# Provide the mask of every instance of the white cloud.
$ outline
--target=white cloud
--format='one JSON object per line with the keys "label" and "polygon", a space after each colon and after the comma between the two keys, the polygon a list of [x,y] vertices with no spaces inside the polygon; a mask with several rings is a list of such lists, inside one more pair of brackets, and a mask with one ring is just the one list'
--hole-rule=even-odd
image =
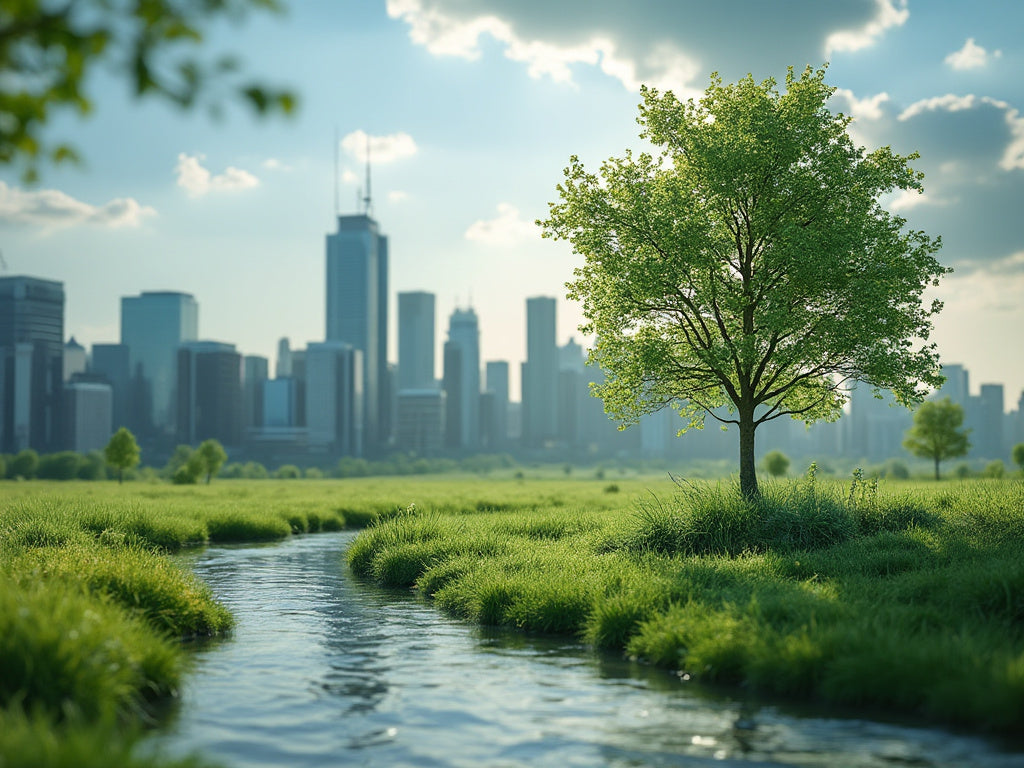
{"label": "white cloud", "polygon": [[904,121],[928,111],[939,111],[956,112],[970,109],[976,106],[979,100],[972,93],[961,97],[954,94],[946,94],[946,95],[920,100],[910,105],[898,116],[898,120]]}
{"label": "white cloud", "polygon": [[356,185],[360,183],[360,176],[350,169],[346,169],[342,172],[341,179],[341,183],[348,185]]}
{"label": "white cloud", "polygon": [[114,229],[139,226],[144,218],[157,215],[152,207],[142,205],[132,198],[116,198],[100,206],[95,206],[76,199],[58,190],[26,191],[16,187],[11,187],[0,180],[0,221],[41,226],[45,228],[60,228],[84,224]]}
{"label": "white cloud", "polygon": [[499,203],[497,207],[498,213],[496,218],[488,220],[477,220],[465,232],[465,239],[491,246],[506,247],[539,238],[539,231],[535,224],[521,218],[519,210],[510,204],[506,203]]}
{"label": "white cloud", "polygon": [[931,204],[936,202],[917,190],[907,189],[895,194],[884,206],[892,211],[906,211],[920,206],[924,204]]}
{"label": "white cloud", "polygon": [[841,51],[856,51],[873,45],[884,32],[891,27],[903,25],[909,17],[906,0],[876,0],[876,15],[860,28],[856,29],[839,31],[828,36],[826,43],[826,49],[829,54]]}
{"label": "white cloud", "polygon": [[833,97],[845,101],[848,106],[847,112],[852,118],[863,120],[880,120],[884,115],[881,105],[889,100],[889,94],[884,92],[858,100],[851,90],[845,89],[836,89]]}
{"label": "white cloud", "polygon": [[388,201],[392,203],[396,203],[401,202],[408,199],[409,195],[405,191],[399,190],[392,190],[387,193],[387,197]]}
{"label": "white cloud", "polygon": [[[974,38],[968,38],[962,48],[946,56],[944,61],[954,70],[970,70],[984,67],[988,63],[989,55],[985,48],[976,44]],[[991,54],[993,58],[999,58],[1003,54],[999,49]]]}
{"label": "white cloud", "polygon": [[175,170],[177,177],[177,185],[185,189],[190,196],[197,197],[212,191],[227,191],[251,188],[259,185],[259,179],[247,171],[229,166],[220,174],[214,175],[200,163],[206,158],[202,155],[190,155],[180,152]]}
{"label": "white cloud", "polygon": [[274,171],[288,172],[294,170],[293,167],[275,158],[267,158],[262,163],[262,167]]}
{"label": "white cloud", "polygon": [[357,130],[346,135],[341,141],[341,148],[358,162],[366,162],[367,156],[367,147],[369,147],[370,161],[375,164],[387,163],[413,156],[418,152],[418,148],[411,136],[403,132],[382,136],[372,136],[361,130]]}
{"label": "white cloud", "polygon": [[922,100],[910,105],[899,115],[898,120],[905,121],[929,111],[956,112],[973,109],[983,105],[991,106],[1003,112],[1003,118],[1010,133],[1011,137],[1005,148],[999,163],[1000,168],[1007,171],[1016,170],[1024,170],[1024,120],[1019,111],[1005,101],[988,97],[977,97],[972,94],[962,96],[946,95]]}

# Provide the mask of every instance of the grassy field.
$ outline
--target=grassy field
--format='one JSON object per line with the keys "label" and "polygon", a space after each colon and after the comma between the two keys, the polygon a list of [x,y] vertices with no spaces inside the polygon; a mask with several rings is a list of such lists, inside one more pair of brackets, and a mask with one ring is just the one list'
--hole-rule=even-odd
{"label": "grassy field", "polygon": [[[704,481],[674,484],[666,475],[597,478],[527,471],[524,476],[443,476],[292,481],[216,481],[211,485],[0,482],[0,764],[89,766],[133,763],[131,744],[158,704],[173,696],[181,678],[187,638],[227,631],[232,619],[200,582],[174,564],[166,554],[210,542],[273,541],[298,533],[367,526],[347,553],[352,570],[383,585],[415,587],[444,610],[473,622],[579,636],[591,643],[683,671],[692,679],[743,685],[764,693],[910,712],[933,720],[1012,734],[1024,727],[1024,484],[1020,480],[885,484],[805,480],[769,485],[759,509],[739,503],[731,486]],[[160,765],[196,765],[195,761],[166,760]]]}

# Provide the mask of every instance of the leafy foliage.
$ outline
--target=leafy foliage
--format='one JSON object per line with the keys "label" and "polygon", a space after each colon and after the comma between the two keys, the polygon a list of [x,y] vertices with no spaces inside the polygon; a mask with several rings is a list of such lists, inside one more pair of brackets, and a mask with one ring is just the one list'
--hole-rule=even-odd
{"label": "leafy foliage", "polygon": [[970,447],[968,436],[969,430],[961,429],[964,417],[963,408],[948,397],[940,401],[925,402],[915,411],[913,424],[906,434],[902,445],[915,456],[934,460],[935,469],[935,479],[940,480],[940,463],[946,459],[965,456]]}
{"label": "leafy foliage", "polygon": [[889,390],[903,403],[915,402],[940,382],[936,349],[926,342],[940,302],[922,306],[922,292],[947,271],[932,257],[941,244],[880,207],[879,196],[899,190],[920,190],[922,176],[908,165],[917,155],[899,156],[886,147],[869,152],[854,145],[847,132],[850,119],[825,108],[834,89],[824,83],[824,70],[807,69],[798,77],[790,70],[782,94],[771,79],[756,84],[751,76],[727,86],[715,75],[702,100],[681,103],[673,94],[644,88],[640,108],[641,136],[662,149],[657,157],[646,153],[607,160],[595,175],[573,156],[544,226],[544,236],[568,240],[585,261],[569,285],[569,297],[581,301],[587,322],[581,329],[598,339],[590,357],[606,371],[607,380],[595,388],[607,411],[626,424],[668,405],[678,408],[690,426],[701,427],[706,415],[740,427],[741,487],[747,497],[758,495],[753,438],[758,425],[787,415],[807,421],[837,419],[847,398],[845,384],[855,380]]}
{"label": "leafy foliage", "polygon": [[773,477],[780,477],[785,476],[789,469],[790,465],[790,459],[782,451],[774,450],[767,453],[764,457],[763,461],[766,471]]}
{"label": "leafy foliage", "polygon": [[111,438],[104,451],[104,456],[108,464],[118,470],[118,477],[119,483],[123,482],[123,476],[124,470],[133,468],[139,463],[141,456],[140,449],[133,434],[125,427],[121,427]]}
{"label": "leafy foliage", "polygon": [[87,89],[94,72],[104,63],[125,77],[134,96],[156,96],[185,109],[202,102],[217,111],[217,98],[206,98],[213,85],[250,105],[258,114],[293,111],[296,97],[286,91],[273,89],[237,76],[238,62],[227,56],[208,64],[192,51],[203,42],[203,27],[216,19],[241,20],[251,9],[278,10],[278,0],[83,0],[55,3],[44,0],[21,0],[0,4],[0,64],[5,82],[0,94],[0,164],[22,161],[28,180],[37,177],[39,160],[58,162],[78,159],[78,152],[68,143],[49,144],[44,140],[43,128],[55,111],[68,109],[87,115],[94,105]]}
{"label": "leafy foliage", "polygon": [[216,475],[227,460],[227,455],[223,447],[220,442],[214,439],[209,439],[201,443],[194,455],[196,456],[202,471],[206,477],[206,484],[210,483],[212,476]]}

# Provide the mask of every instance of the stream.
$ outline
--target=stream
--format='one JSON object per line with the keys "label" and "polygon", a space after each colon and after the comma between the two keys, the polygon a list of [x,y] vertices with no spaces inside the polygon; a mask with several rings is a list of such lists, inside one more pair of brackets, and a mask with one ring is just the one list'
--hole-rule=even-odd
{"label": "stream", "polygon": [[674,674],[591,649],[568,638],[543,638],[475,627],[450,618],[407,591],[384,590],[353,578],[342,555],[354,532],[295,536],[273,545],[210,548],[189,556],[187,563],[237,618],[236,630],[228,637],[197,645],[176,712],[146,740],[145,748],[172,755],[196,753],[232,768],[267,766],[615,766],[848,766],[858,768],[905,766],[1024,767],[1024,755],[985,738],[914,725],[861,719],[828,712],[755,702],[736,691],[721,693],[687,682]]}

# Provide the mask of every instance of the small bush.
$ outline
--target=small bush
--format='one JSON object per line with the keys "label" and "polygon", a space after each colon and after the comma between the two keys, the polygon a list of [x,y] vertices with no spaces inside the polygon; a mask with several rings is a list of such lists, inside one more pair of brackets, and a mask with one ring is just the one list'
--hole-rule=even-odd
{"label": "small bush", "polygon": [[280,540],[288,537],[292,531],[288,522],[277,515],[269,512],[252,512],[228,511],[213,513],[206,521],[210,541],[220,543],[270,541]]}

